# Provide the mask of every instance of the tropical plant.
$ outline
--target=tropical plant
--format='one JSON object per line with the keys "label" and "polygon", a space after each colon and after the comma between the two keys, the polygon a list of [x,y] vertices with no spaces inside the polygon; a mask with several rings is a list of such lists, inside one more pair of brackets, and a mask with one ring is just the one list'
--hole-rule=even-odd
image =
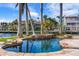
{"label": "tropical plant", "polygon": [[43,16],[44,20],[47,20],[47,15],[45,15]]}
{"label": "tropical plant", "polygon": [[51,17],[45,19],[44,17],[45,22],[43,24],[43,30],[46,30],[46,32],[49,30],[54,30],[56,27],[57,29],[58,23],[55,18],[49,18]]}

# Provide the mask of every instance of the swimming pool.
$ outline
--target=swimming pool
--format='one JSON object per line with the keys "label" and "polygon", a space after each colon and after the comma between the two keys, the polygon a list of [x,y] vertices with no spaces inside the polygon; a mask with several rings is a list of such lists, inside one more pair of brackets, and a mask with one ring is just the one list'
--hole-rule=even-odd
{"label": "swimming pool", "polygon": [[22,45],[11,48],[7,48],[4,50],[17,52],[30,53],[38,53],[51,52],[55,52],[61,50],[62,48],[59,43],[60,39],[56,38],[52,38],[54,39],[50,39],[46,40],[47,39],[43,40],[37,40],[39,39],[35,40],[23,40]]}

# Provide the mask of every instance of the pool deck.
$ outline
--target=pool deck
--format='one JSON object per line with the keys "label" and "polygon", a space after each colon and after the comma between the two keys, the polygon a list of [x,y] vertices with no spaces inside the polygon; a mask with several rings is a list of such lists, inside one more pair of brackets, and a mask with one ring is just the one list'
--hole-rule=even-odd
{"label": "pool deck", "polygon": [[64,49],[60,51],[56,52],[43,53],[19,53],[6,51],[2,49],[0,49],[0,56],[79,56],[79,50],[77,49]]}
{"label": "pool deck", "polygon": [[[60,51],[55,52],[41,53],[23,53],[17,52],[7,51],[1,48],[0,49],[0,56],[79,56],[79,49],[69,48],[65,48]],[[79,47],[79,43],[78,45],[79,41],[79,36],[73,36],[73,38],[71,39],[64,39],[59,42],[63,42],[68,44],[68,47]]]}

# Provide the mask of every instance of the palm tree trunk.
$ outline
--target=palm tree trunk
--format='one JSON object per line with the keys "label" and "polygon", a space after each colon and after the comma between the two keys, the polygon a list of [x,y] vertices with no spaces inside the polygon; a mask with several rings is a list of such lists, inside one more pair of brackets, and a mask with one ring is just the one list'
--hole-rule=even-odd
{"label": "palm tree trunk", "polygon": [[31,15],[29,10],[28,8],[29,18],[30,16],[30,21],[32,29],[33,35],[35,35],[35,33],[33,24],[32,20],[33,21],[31,17]]}
{"label": "palm tree trunk", "polygon": [[28,33],[29,30],[28,23],[28,6],[26,2],[26,22],[25,20],[26,28],[26,35],[29,35],[29,31]]}
{"label": "palm tree trunk", "polygon": [[22,5],[19,3],[19,14],[18,19],[19,17],[18,22],[18,33],[17,34],[18,38],[24,37],[22,35],[22,30],[21,26],[22,28],[21,23],[21,13],[22,7],[21,9]]}
{"label": "palm tree trunk", "polygon": [[41,34],[43,34],[43,3],[41,3],[41,8],[40,6],[41,10]]}
{"label": "palm tree trunk", "polygon": [[62,29],[63,31],[62,27],[62,23],[63,23],[62,19],[63,11],[63,5],[64,4],[60,3],[60,34],[62,34]]}

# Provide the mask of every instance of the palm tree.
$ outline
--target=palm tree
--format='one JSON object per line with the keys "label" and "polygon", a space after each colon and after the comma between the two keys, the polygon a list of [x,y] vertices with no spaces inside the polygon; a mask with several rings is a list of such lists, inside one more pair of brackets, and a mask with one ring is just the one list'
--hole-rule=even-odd
{"label": "palm tree", "polygon": [[[55,30],[53,29],[57,28],[58,23],[55,18],[49,18],[51,17],[47,18],[46,18],[44,23],[43,24],[43,28],[47,30]],[[47,31],[46,30],[46,32],[47,32]]]}
{"label": "palm tree", "polygon": [[26,2],[25,6],[26,4],[26,22],[25,20],[26,28],[26,35],[29,35],[28,30],[29,30],[28,21],[28,6]]}
{"label": "palm tree", "polygon": [[44,17],[44,20],[47,20],[47,15],[42,16]]}
{"label": "palm tree", "polygon": [[16,4],[16,8],[18,4],[19,8],[19,10],[18,17],[18,30],[17,34],[18,38],[19,38],[23,37],[22,33],[22,29],[21,22],[22,16],[24,5],[25,4],[20,3]]}
{"label": "palm tree", "polygon": [[41,14],[41,34],[43,34],[43,3],[41,3],[40,8],[41,12],[40,16]]}
{"label": "palm tree", "polygon": [[[29,35],[28,30],[29,30],[28,21],[29,23],[28,19],[28,16],[30,16],[31,22],[31,24],[33,35],[35,34],[33,25],[32,20],[29,9],[28,8],[28,4],[26,3],[21,3],[22,7],[19,7],[23,10],[21,10],[21,14],[24,12],[24,6],[26,6],[26,22],[25,20],[26,28],[26,35]],[[20,24],[19,26],[21,27]],[[18,31],[21,32],[23,31]],[[22,16],[23,15],[21,15],[21,16]],[[19,29],[20,29],[20,28],[19,27]]]}
{"label": "palm tree", "polygon": [[35,33],[33,23],[33,18],[32,20],[31,15],[28,7],[28,12],[30,19],[30,21],[32,29],[33,35],[35,35]]}
{"label": "palm tree", "polygon": [[[16,7],[19,5],[22,5],[20,6],[19,7],[19,12],[20,16],[19,14],[18,26],[18,34],[17,32],[18,36],[23,34],[19,33],[22,32],[21,27],[21,19],[22,15],[24,12],[24,6],[26,5],[26,23],[25,21],[26,27],[26,35],[28,35],[28,14],[27,10],[28,6],[27,8],[27,3],[25,4],[26,3],[18,3],[17,2]],[[21,9],[21,10],[20,11],[20,9]]]}
{"label": "palm tree", "polygon": [[63,31],[62,27],[62,23],[63,23],[62,19],[63,13],[63,6],[62,8],[63,4],[61,2],[60,4],[60,34],[62,34],[62,29]]}

